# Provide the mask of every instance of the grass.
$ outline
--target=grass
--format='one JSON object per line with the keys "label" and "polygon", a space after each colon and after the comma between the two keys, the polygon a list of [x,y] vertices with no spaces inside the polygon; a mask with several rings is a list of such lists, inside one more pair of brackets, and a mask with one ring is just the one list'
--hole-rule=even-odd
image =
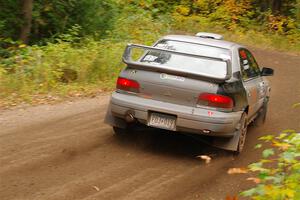
{"label": "grass", "polygon": [[[54,44],[51,43],[46,46],[40,47],[36,46],[20,47],[15,48],[13,54],[7,59],[1,62],[0,70],[0,107],[6,107],[12,105],[17,105],[23,102],[31,104],[42,101],[42,98],[46,100],[49,95],[53,97],[52,99],[59,99],[67,97],[71,97],[75,94],[82,96],[91,95],[100,90],[106,90],[114,88],[115,79],[124,65],[121,60],[122,52],[127,43],[114,43],[106,41],[85,40],[78,44],[74,44],[66,42],[62,42]],[[73,78],[65,80],[66,76],[73,76]],[[76,72],[73,75],[69,73],[70,72]]]}

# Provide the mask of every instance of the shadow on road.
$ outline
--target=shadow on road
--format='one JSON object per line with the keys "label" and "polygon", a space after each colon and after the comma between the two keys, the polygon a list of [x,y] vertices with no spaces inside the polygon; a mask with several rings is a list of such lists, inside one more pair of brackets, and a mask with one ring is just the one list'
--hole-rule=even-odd
{"label": "shadow on road", "polygon": [[127,134],[121,135],[113,135],[119,145],[125,148],[134,148],[135,150],[146,151],[155,154],[180,158],[189,159],[195,159],[196,156],[201,155],[207,155],[213,157],[224,157],[233,156],[232,152],[227,151],[213,147],[207,144],[202,140],[206,138],[204,138],[188,135],[176,132],[161,130],[153,128],[149,129],[144,128],[142,129],[135,130]]}

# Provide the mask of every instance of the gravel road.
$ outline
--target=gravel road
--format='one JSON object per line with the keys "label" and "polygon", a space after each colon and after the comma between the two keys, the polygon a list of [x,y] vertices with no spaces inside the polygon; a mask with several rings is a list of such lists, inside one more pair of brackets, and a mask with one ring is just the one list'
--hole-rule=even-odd
{"label": "gravel road", "polygon": [[[186,136],[158,130],[152,131],[140,131],[126,136],[118,137],[114,135],[111,128],[103,123],[109,97],[105,95],[96,98],[79,100],[52,105],[45,105],[26,108],[1,111],[0,116],[0,200],[67,200],[83,199],[87,200],[98,199],[184,199],[217,200],[225,199],[226,195],[234,195],[247,188],[253,184],[245,180],[248,175],[228,175],[227,170],[232,167],[244,167],[259,158],[259,151],[253,149],[258,137],[265,134],[275,133],[288,128],[300,131],[300,110],[291,108],[293,103],[300,102],[300,57],[283,53],[254,49],[254,53],[261,66],[274,67],[276,76],[270,78],[272,86],[272,93],[267,122],[261,127],[250,126],[245,150],[240,156],[235,157],[224,151],[213,148]],[[195,157],[202,154],[209,155],[213,158],[211,164],[206,164]]]}

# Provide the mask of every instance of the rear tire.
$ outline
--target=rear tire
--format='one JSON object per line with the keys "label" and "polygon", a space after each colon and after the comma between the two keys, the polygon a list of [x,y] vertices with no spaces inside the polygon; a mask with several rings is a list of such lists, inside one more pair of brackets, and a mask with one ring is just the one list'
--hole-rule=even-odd
{"label": "rear tire", "polygon": [[239,138],[238,145],[237,149],[235,153],[238,154],[242,152],[243,151],[246,139],[248,125],[247,122],[247,115],[248,114],[244,113],[243,114],[240,121]]}

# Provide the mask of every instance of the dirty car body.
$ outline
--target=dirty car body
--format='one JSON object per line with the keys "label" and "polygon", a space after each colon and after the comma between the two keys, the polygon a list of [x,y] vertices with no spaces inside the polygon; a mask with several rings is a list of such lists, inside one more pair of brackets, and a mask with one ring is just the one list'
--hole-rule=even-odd
{"label": "dirty car body", "polygon": [[126,130],[138,123],[157,128],[180,132],[210,136],[216,138],[214,145],[227,150],[240,151],[239,146],[243,145],[241,139],[241,119],[247,118],[245,127],[262,113],[265,114],[269,96],[270,86],[265,76],[273,74],[273,70],[269,68],[260,69],[253,56],[248,49],[238,44],[222,40],[217,34],[199,33],[195,36],[175,35],[165,36],[156,42],[152,47],[141,45],[128,44],[123,57],[123,61],[127,66],[121,72],[117,81],[117,89],[112,94],[105,121],[114,127],[114,130]]}

